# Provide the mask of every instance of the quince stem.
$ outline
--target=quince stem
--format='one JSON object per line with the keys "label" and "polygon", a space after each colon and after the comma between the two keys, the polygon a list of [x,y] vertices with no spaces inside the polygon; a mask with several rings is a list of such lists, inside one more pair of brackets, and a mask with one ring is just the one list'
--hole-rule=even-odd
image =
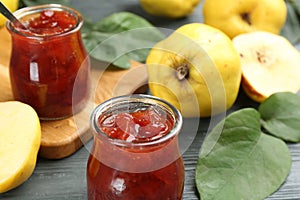
{"label": "quince stem", "polygon": [[182,65],[177,68],[177,77],[180,81],[186,78],[188,78],[189,73],[189,69],[187,64],[185,63],[182,64]]}

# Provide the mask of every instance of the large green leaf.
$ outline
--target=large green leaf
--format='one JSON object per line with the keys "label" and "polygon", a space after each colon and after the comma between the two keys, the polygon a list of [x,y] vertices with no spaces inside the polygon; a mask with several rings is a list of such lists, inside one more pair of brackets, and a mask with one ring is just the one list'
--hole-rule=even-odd
{"label": "large green leaf", "polygon": [[287,145],[281,140],[269,135],[262,133],[260,127],[260,115],[255,109],[247,108],[235,112],[226,117],[224,121],[219,123],[206,138],[202,146],[201,151],[196,170],[196,184],[202,200],[239,200],[243,199],[260,200],[265,198],[278,189],[285,180],[290,171],[291,163],[291,157]]}
{"label": "large green leaf", "polygon": [[118,12],[120,13],[115,13],[95,23],[89,22],[87,19],[82,30],[82,35],[85,47],[91,56],[95,59],[112,63],[116,66],[122,68],[129,68],[131,59],[142,62],[146,60],[149,51],[156,43],[164,38],[163,34],[158,29],[154,27],[146,20],[132,13],[126,12]]}
{"label": "large green leaf", "polygon": [[[96,23],[95,24],[93,28],[95,30],[103,32],[115,33],[119,33],[125,31],[131,30],[136,28],[151,27],[153,26],[148,22],[148,21],[141,17],[135,14],[128,12],[119,12],[108,16],[102,19]],[[158,32],[154,33],[159,35],[160,36],[162,35]]]}
{"label": "large green leaf", "polygon": [[269,133],[282,139],[287,141],[294,142],[300,142],[300,96],[296,94],[288,92],[277,93],[272,95],[267,99],[263,102],[261,104],[258,109],[261,115],[262,121],[262,125]]}

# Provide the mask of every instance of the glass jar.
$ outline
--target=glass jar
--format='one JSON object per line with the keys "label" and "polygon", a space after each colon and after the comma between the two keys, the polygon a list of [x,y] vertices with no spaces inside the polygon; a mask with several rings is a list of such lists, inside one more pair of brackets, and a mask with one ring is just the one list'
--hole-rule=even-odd
{"label": "glass jar", "polygon": [[[88,99],[89,93],[89,76],[90,64],[88,56],[83,45],[80,32],[83,22],[83,18],[79,12],[71,8],[60,5],[52,4],[45,4],[45,5],[26,7],[18,10],[14,13],[19,20],[25,25],[26,29],[24,29],[8,22],[6,26],[12,38],[12,50],[9,70],[12,89],[15,100],[21,101],[30,105],[35,109],[39,117],[44,120],[65,118],[80,111],[85,105]],[[73,90],[76,90],[76,95],[73,95]]]}
{"label": "glass jar", "polygon": [[134,95],[128,96],[115,97],[97,106],[91,116],[91,126],[94,136],[93,146],[87,164],[87,187],[89,200],[136,200],[140,199],[151,200],[164,200],[168,199],[173,200],[182,199],[182,195],[184,186],[184,166],[178,144],[178,134],[182,126],[182,118],[178,110],[167,102],[155,97],[146,95]]}

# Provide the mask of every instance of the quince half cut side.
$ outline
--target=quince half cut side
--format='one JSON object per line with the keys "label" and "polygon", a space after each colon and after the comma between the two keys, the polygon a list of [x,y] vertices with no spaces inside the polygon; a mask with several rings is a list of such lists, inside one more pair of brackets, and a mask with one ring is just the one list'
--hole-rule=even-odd
{"label": "quince half cut side", "polygon": [[17,101],[0,102],[0,194],[17,187],[27,180],[32,174],[36,164],[38,151],[40,147],[41,133],[40,121],[34,109],[28,105]]}
{"label": "quince half cut side", "polygon": [[271,95],[278,92],[285,92],[287,91],[297,93],[300,88],[300,53],[287,39],[279,35],[262,31],[255,32],[238,35],[233,39],[233,43],[240,55],[242,67],[242,86],[246,94],[253,100],[257,102],[262,102]]}

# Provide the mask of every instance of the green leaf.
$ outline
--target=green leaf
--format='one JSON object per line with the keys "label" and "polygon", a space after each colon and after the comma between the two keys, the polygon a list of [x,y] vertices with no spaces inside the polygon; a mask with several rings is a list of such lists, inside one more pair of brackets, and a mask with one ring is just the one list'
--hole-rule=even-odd
{"label": "green leaf", "polygon": [[282,92],[271,95],[268,99],[261,103],[258,109],[261,115],[262,121],[262,125],[269,133],[286,141],[295,142],[300,142],[300,96],[296,94],[289,92]]}
{"label": "green leaf", "polygon": [[128,12],[119,12],[108,16],[97,22],[93,28],[95,30],[102,31],[100,32],[119,33],[125,31],[126,31],[137,28],[150,27],[152,26],[148,21],[141,17],[132,13]]}
{"label": "green leaf", "polygon": [[86,24],[82,30],[82,35],[84,44],[87,50],[93,58],[111,63],[118,67],[126,69],[130,67],[130,61],[131,59],[142,62],[146,60],[149,50],[159,41],[163,39],[163,35],[158,29],[154,27],[146,20],[134,14],[127,12],[119,12],[111,15],[93,24],[92,22],[86,20]]}
{"label": "green leaf", "polygon": [[21,0],[22,4],[23,3],[22,5],[28,6],[32,6],[44,4],[60,4],[68,6],[70,5],[70,0]]}
{"label": "green leaf", "polygon": [[202,146],[200,155],[196,169],[196,185],[202,200],[239,200],[243,199],[260,200],[268,196],[277,190],[285,180],[290,171],[291,163],[291,157],[287,145],[281,140],[269,135],[262,133],[260,127],[260,115],[255,109],[247,108],[235,112],[226,117],[223,121],[218,124],[206,138]]}
{"label": "green leaf", "polygon": [[281,31],[281,35],[287,38],[292,44],[296,44],[300,39],[300,14],[300,3],[295,1],[288,1],[286,2],[287,8],[287,12],[288,10],[286,22]]}
{"label": "green leaf", "polygon": [[286,3],[291,4],[297,12],[299,15],[300,11],[300,4],[299,0],[286,0]]}

